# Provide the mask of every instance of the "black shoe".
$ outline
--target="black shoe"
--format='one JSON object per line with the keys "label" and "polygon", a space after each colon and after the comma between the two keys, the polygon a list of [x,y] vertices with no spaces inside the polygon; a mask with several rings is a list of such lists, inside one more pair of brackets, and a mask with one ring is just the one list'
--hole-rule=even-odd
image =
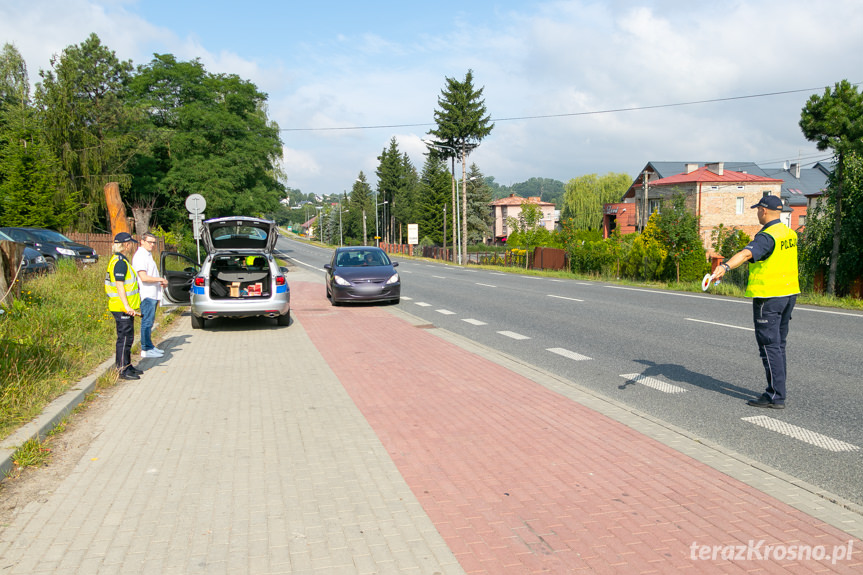
{"label": "black shoe", "polygon": [[136,373],[128,370],[124,372],[119,375],[119,379],[126,380],[140,380],[140,376]]}
{"label": "black shoe", "polygon": [[145,371],[141,370],[134,366],[129,366],[126,370],[126,372],[130,372],[139,375],[143,374],[144,372]]}
{"label": "black shoe", "polygon": [[747,405],[755,407],[763,408],[778,409],[785,409],[785,403],[775,403],[771,401],[766,395],[759,396],[759,398],[747,401]]}

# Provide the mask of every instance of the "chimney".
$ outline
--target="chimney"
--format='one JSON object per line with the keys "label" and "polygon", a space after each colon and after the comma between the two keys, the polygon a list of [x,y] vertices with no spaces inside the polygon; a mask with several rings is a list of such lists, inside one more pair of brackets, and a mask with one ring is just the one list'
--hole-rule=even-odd
{"label": "chimney", "polygon": [[712,163],[708,163],[705,167],[712,172],[719,176],[722,176],[724,172],[724,162],[716,162]]}
{"label": "chimney", "polygon": [[789,171],[793,174],[795,178],[799,179],[801,174],[801,166],[799,162],[795,162],[797,163],[791,163]]}
{"label": "chimney", "polygon": [[698,169],[698,164],[692,163],[687,163],[686,166],[686,174],[692,173]]}

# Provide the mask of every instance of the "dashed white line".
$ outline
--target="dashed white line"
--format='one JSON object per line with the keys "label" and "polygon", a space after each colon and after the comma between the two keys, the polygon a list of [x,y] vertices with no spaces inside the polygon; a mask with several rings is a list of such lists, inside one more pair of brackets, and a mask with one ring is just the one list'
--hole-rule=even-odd
{"label": "dashed white line", "polygon": [[579,302],[583,302],[585,300],[561,296],[549,294],[548,293],[548,297],[549,297],[566,300]]}
{"label": "dashed white line", "polygon": [[451,311],[446,309],[437,309],[436,312],[445,315],[454,315],[456,312]]}
{"label": "dashed white line", "polygon": [[667,393],[682,393],[686,391],[686,389],[679,387],[657,379],[639,374],[623,374],[620,376],[630,381]]}
{"label": "dashed white line", "polygon": [[576,361],[590,360],[591,358],[563,348],[550,348],[546,350],[548,351]]}
{"label": "dashed white line", "polygon": [[509,331],[498,331],[497,333],[504,336],[517,340],[523,340],[532,339],[528,336]]}
{"label": "dashed white line", "polygon": [[759,416],[743,417],[742,420],[785,435],[824,449],[835,452],[850,451],[859,451],[860,447],[809,430],[801,427],[797,426],[766,416]]}
{"label": "dashed white line", "polygon": [[688,321],[703,323],[724,327],[750,331],[754,331],[754,328],[751,328],[726,324],[691,318],[684,318]]}
{"label": "dashed white line", "polygon": [[431,277],[439,279],[447,279],[445,278],[447,277],[443,276],[432,275]]}
{"label": "dashed white line", "polygon": [[424,302],[416,302],[416,305],[423,307],[431,307],[432,304]]}
{"label": "dashed white line", "polygon": [[413,299],[413,298],[405,296],[401,296],[401,299],[408,301],[412,301]]}
{"label": "dashed white line", "polygon": [[490,272],[490,275],[495,275],[502,276],[506,275],[506,274],[498,272]]}
{"label": "dashed white line", "polygon": [[495,288],[498,286],[494,285],[481,283],[476,283],[475,285],[486,287]]}
{"label": "dashed white line", "polygon": [[473,325],[478,326],[487,325],[487,323],[479,320],[470,318],[462,319],[462,321],[463,321]]}

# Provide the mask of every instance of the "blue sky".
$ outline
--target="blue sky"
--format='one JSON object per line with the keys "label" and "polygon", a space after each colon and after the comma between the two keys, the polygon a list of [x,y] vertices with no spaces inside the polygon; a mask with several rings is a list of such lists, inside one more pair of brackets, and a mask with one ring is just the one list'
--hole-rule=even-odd
{"label": "blue sky", "polygon": [[[432,126],[434,108],[447,76],[461,78],[471,68],[497,126],[469,160],[504,185],[542,176],[565,181],[589,173],[625,172],[633,176],[649,161],[753,161],[774,166],[800,159],[806,164],[827,157],[803,138],[796,123],[810,91],[767,97],[610,113],[589,113],[816,88],[817,94],[841,79],[863,82],[863,7],[858,0],[834,0],[816,8],[807,0],[724,0],[696,2],[680,0],[548,1],[333,2],[261,1],[244,3],[221,1],[54,0],[0,1],[0,41],[14,43],[26,60],[34,83],[53,55],[95,33],[122,58],[144,65],[156,53],[171,53],[183,60],[199,58],[210,72],[239,74],[269,95],[268,112],[284,131],[284,168],[289,186],[322,195],[349,189],[361,169],[373,183],[377,157],[393,138],[421,169],[424,147],[420,140]],[[403,126],[396,128],[356,128],[369,126]]]}

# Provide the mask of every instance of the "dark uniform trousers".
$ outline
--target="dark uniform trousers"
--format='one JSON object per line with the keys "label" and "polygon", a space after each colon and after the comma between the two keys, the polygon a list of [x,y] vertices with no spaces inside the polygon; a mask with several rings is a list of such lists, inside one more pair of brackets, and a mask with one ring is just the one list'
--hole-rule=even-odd
{"label": "dark uniform trousers", "polygon": [[753,315],[756,338],[759,348],[759,352],[765,369],[767,382],[767,389],[765,393],[773,403],[784,404],[786,397],[786,342],[792,311],[796,302],[796,295],[782,297],[760,298],[753,298]]}
{"label": "dark uniform trousers", "polygon": [[115,320],[117,336],[116,345],[116,365],[120,373],[124,373],[131,365],[131,349],[134,339],[134,318],[128,315],[124,312],[118,312],[112,311]]}

